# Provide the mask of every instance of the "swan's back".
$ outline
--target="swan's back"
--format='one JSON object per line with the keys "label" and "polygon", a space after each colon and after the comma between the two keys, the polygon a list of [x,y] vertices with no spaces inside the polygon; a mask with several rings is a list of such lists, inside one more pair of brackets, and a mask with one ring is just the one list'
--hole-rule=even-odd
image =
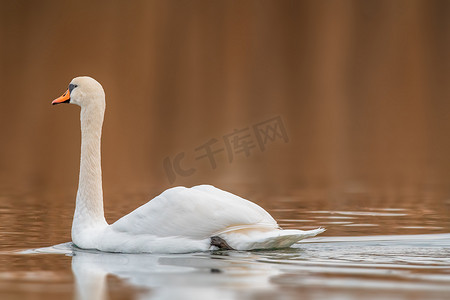
{"label": "swan's back", "polygon": [[202,185],[190,188],[180,187],[175,187],[167,190],[144,205],[140,207],[111,225],[111,229],[120,232],[125,232],[138,235],[143,234],[153,235],[159,237],[181,237],[199,240],[205,239],[231,231],[254,230],[260,230],[265,231],[278,229],[278,224],[266,211],[256,204],[232,194],[209,185]]}

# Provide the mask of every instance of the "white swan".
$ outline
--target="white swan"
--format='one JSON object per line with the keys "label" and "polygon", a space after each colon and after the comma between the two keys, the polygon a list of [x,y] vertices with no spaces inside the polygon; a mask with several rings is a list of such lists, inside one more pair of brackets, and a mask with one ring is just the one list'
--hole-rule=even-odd
{"label": "white swan", "polygon": [[321,228],[307,231],[295,230],[282,230],[272,216],[261,207],[247,200],[209,185],[201,185],[190,188],[176,187],[167,190],[144,205],[109,226],[104,217],[101,169],[101,133],[105,108],[105,96],[102,86],[91,77],[78,77],[72,80],[67,91],[60,97],[54,100],[51,104],[70,103],[81,106],[81,130],[82,134],[79,182],[72,228],[72,240],[76,246],[86,249],[96,249],[102,251],[132,253],[179,253],[212,250],[220,248],[242,250],[277,248],[287,247],[304,238],[314,236],[325,230]]}

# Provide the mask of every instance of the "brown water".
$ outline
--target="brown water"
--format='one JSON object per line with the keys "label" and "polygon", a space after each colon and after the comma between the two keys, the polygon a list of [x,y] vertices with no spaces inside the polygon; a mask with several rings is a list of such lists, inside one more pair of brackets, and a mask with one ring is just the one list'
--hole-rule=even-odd
{"label": "brown water", "polygon": [[[322,226],[328,230],[319,237],[309,239],[285,250],[243,252],[235,251],[211,252],[174,255],[132,254],[116,254],[76,249],[69,242],[73,203],[71,194],[2,195],[0,235],[0,299],[68,299],[77,295],[81,299],[130,299],[204,299],[208,298],[231,299],[299,299],[354,299],[358,298],[409,299],[445,299],[450,293],[450,225],[449,214],[450,200],[442,193],[421,194],[413,190],[398,190],[396,194],[364,191],[362,187],[353,187],[352,191],[337,193],[324,189],[293,191],[288,195],[260,197],[257,192],[246,192],[255,195],[257,202],[267,208],[283,227],[307,229]],[[112,221],[145,201],[146,195],[138,193],[108,195],[112,200],[127,199],[114,208],[106,203],[108,220]],[[341,201],[330,201],[337,196]],[[49,210],[49,202],[54,203]]]}
{"label": "brown water", "polygon": [[[258,298],[309,299],[429,299],[449,298],[450,290],[450,83],[450,2],[422,0],[328,1],[205,1],[201,0],[65,1],[42,0],[35,4],[30,1],[0,1],[0,299],[69,299],[79,290],[84,298],[189,299],[253,299]],[[103,85],[107,99],[102,154],[106,217],[111,223],[173,185],[193,185],[209,183],[242,196],[262,205],[286,228],[308,229],[323,226],[328,231],[287,250],[270,251],[201,253],[178,255],[133,255],[100,253],[73,249],[69,243],[77,182],[79,158],[79,110],[71,105],[50,106],[50,101],[63,93],[73,76],[91,75]],[[271,143],[261,144],[259,126],[278,117],[284,129]],[[237,139],[249,147],[230,149],[230,138],[237,130]],[[203,152],[210,141],[216,154],[213,164]],[[172,164],[182,154],[181,173]]]}

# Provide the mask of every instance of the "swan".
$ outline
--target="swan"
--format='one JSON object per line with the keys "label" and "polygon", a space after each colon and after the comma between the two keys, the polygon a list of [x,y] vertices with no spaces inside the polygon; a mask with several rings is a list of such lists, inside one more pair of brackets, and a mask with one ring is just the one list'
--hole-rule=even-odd
{"label": "swan", "polygon": [[231,193],[222,190],[210,185],[201,185],[188,188],[179,186],[168,189],[150,201],[111,224],[107,223],[104,216],[101,162],[101,137],[105,108],[105,94],[102,85],[91,77],[81,76],[73,79],[63,95],[52,101],[52,104],[70,103],[81,107],[80,117],[81,125],[81,154],[78,189],[76,197],[76,205],[73,220],[71,234],[74,245],[80,248],[110,252],[131,253],[184,253],[223,249],[238,250],[271,249],[288,247],[302,239],[314,236],[326,230],[322,228],[307,231],[297,230],[283,230],[269,213],[256,204]]}

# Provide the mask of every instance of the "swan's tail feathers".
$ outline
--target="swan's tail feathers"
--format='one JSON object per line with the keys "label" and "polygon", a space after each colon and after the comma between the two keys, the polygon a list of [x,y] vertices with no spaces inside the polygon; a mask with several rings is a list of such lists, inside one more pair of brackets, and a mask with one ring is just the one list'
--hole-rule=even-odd
{"label": "swan's tail feathers", "polygon": [[274,249],[287,248],[303,239],[315,236],[325,231],[325,228],[317,228],[317,229],[305,231],[299,230],[278,230],[262,233],[262,232],[244,236],[237,234],[229,233],[231,234],[225,234],[223,237],[232,248],[238,250],[246,250],[269,249]]}

